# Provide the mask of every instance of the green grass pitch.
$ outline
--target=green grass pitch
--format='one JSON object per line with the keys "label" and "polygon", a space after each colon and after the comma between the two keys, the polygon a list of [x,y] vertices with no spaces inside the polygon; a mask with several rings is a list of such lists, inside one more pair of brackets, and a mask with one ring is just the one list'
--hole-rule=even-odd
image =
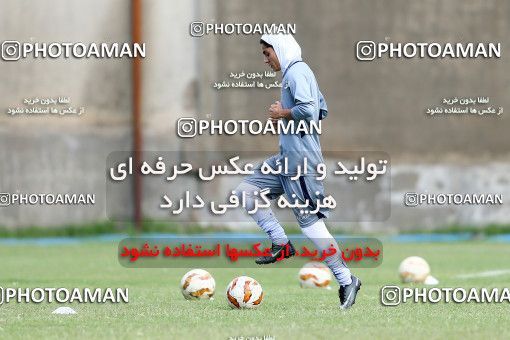
{"label": "green grass pitch", "polygon": [[[380,267],[371,269],[358,269],[354,271],[364,282],[354,307],[347,312],[339,311],[336,282],[331,290],[309,290],[300,288],[297,279],[298,268],[275,269],[270,267],[238,269],[228,268],[205,268],[214,276],[217,286],[215,299],[211,301],[186,301],[179,291],[179,281],[188,268],[138,269],[121,267],[117,260],[117,244],[91,243],[52,246],[4,245],[0,246],[0,287],[103,287],[129,287],[129,304],[68,304],[79,313],[75,315],[51,315],[60,304],[25,304],[9,303],[0,306],[0,338],[12,339],[21,338],[146,338],[227,339],[231,337],[255,337],[272,336],[276,339],[321,339],[332,338],[379,339],[502,338],[508,337],[508,326],[510,322],[510,304],[439,303],[435,304],[405,304],[395,307],[385,307],[380,304],[380,290],[383,285],[398,284],[397,267],[403,258],[412,255],[424,256],[432,267],[432,274],[441,281],[439,287],[510,287],[510,274],[489,277],[457,278],[458,275],[510,268],[510,245],[499,243],[467,242],[451,244],[431,243],[401,244],[384,244],[384,261]],[[224,294],[226,286],[232,278],[241,275],[248,275],[259,281],[266,293],[258,310],[232,310],[228,305]]]}

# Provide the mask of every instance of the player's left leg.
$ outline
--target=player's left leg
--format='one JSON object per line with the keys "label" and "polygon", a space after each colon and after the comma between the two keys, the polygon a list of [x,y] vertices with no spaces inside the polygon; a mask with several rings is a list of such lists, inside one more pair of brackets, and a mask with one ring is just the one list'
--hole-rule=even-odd
{"label": "player's left leg", "polygon": [[[270,207],[254,209],[256,200],[260,200],[260,192],[264,189],[269,189],[269,193],[266,198],[272,199],[276,198],[283,193],[283,188],[279,176],[275,174],[262,174],[258,165],[255,170],[253,175],[247,176],[238,186],[235,191],[240,200],[245,199],[245,208],[247,212],[255,210],[251,215],[257,224],[268,236],[272,243],[270,255],[258,257],[255,262],[258,264],[268,264],[276,262],[280,258],[287,258],[293,256],[295,252],[293,245],[289,240],[283,228]],[[276,157],[274,156],[264,161],[273,168],[276,168]]]}
{"label": "player's left leg", "polygon": [[[258,208],[251,216],[260,228],[266,233],[273,244],[280,245],[284,245],[288,243],[288,238],[283,228],[273,212],[270,208]],[[239,198],[241,200],[244,193],[245,198],[246,212],[254,210],[256,201],[260,199],[258,193],[264,189],[245,180],[238,185],[235,191]]]}
{"label": "player's left leg", "polygon": [[[295,250],[292,244],[289,240],[283,228],[270,208],[258,208],[251,216],[260,228],[265,231],[271,241],[271,255],[258,257],[255,261],[258,265],[274,263],[281,258],[288,258],[295,255]],[[255,200],[259,199],[258,193],[263,189],[246,180],[239,184],[235,191],[240,200],[244,192],[246,206],[246,210],[249,211],[253,210],[255,206]]]}

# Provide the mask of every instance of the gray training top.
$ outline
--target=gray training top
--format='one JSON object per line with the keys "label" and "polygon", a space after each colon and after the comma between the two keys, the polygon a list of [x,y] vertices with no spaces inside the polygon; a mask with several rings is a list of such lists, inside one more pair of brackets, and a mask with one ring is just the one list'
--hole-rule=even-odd
{"label": "gray training top", "polygon": [[[325,99],[320,91],[315,77],[312,71],[306,63],[302,61],[295,61],[286,68],[283,75],[281,95],[281,104],[284,109],[291,109],[291,115],[295,122],[295,126],[301,120],[308,122],[313,121],[318,122],[327,116],[327,105]],[[315,129],[313,134],[293,133],[280,134],[279,138],[280,156],[280,160],[283,166],[284,158],[287,157],[288,167],[288,172],[281,175],[294,176],[297,174],[297,166],[301,165],[301,173],[304,175],[303,165],[305,156],[307,160],[307,175],[317,175],[317,165],[323,163],[323,159],[319,137]]]}

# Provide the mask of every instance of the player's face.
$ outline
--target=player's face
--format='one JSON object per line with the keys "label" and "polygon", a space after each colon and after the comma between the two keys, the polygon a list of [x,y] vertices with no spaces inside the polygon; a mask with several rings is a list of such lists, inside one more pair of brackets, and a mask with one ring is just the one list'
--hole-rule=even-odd
{"label": "player's face", "polygon": [[273,48],[271,47],[266,47],[262,44],[261,43],[262,51],[262,52],[264,56],[264,62],[270,66],[274,71],[280,71],[281,69],[279,61],[275,52]]}

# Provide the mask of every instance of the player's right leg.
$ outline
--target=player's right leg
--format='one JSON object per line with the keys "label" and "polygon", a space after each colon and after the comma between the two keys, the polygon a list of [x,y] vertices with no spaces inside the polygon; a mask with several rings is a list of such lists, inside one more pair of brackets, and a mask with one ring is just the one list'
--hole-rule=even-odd
{"label": "player's right leg", "polygon": [[[337,242],[328,230],[324,222],[324,218],[327,218],[329,214],[328,208],[321,208],[317,214],[309,214],[305,211],[313,211],[317,205],[317,199],[324,197],[324,190],[322,182],[316,181],[314,177],[306,177],[302,176],[298,181],[291,180],[287,177],[282,179],[282,184],[288,199],[297,199],[303,204],[307,199],[310,205],[306,210],[294,208],[293,211],[304,235],[313,242],[317,250],[321,253],[328,250],[332,247],[336,250],[335,255],[326,257],[325,261],[326,265],[330,268],[340,286],[339,292],[340,306],[343,310],[352,306],[355,302],[356,296],[361,286],[361,281],[351,273],[346,264],[341,257],[341,252]],[[295,198],[291,197],[295,194]]]}
{"label": "player's right leg", "polygon": [[349,309],[355,302],[357,294],[361,286],[361,280],[352,274],[341,257],[341,250],[340,250],[337,242],[328,230],[322,218],[311,225],[303,228],[302,229],[303,234],[313,242],[317,249],[321,252],[333,247],[337,250],[334,256],[328,256],[324,261],[332,271],[340,286],[339,290],[340,308],[343,309]]}

